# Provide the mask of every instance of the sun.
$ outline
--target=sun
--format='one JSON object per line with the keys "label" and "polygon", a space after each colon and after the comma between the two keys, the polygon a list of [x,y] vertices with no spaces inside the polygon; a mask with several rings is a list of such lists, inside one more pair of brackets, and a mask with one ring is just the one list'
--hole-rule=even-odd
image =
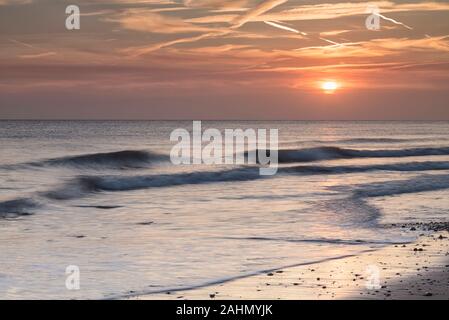
{"label": "sun", "polygon": [[336,91],[340,86],[336,81],[325,81],[321,83],[321,89],[326,93],[332,93]]}

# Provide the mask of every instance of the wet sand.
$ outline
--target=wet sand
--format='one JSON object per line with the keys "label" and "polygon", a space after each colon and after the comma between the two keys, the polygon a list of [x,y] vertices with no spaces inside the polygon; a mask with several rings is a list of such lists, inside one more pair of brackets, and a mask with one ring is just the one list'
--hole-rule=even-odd
{"label": "wet sand", "polygon": [[427,225],[417,224],[416,231],[432,229],[436,231],[429,234],[421,234],[416,242],[403,245],[393,245],[377,250],[354,256],[308,265],[276,270],[271,272],[234,280],[219,284],[183,291],[175,291],[134,297],[134,299],[281,299],[445,299],[449,299],[449,234],[447,230],[447,225],[438,225],[434,228]]}

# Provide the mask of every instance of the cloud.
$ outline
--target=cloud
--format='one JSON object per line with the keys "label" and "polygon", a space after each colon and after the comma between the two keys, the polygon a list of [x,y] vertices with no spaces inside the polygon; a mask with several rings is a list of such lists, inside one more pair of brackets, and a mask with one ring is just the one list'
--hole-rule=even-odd
{"label": "cloud", "polygon": [[36,54],[27,54],[19,55],[19,58],[24,59],[30,59],[41,58],[56,55],[57,53],[53,51],[49,51],[49,52],[40,53]]}
{"label": "cloud", "polygon": [[236,10],[234,9],[240,10],[250,4],[250,1],[246,0],[230,0],[226,1],[220,0],[183,0],[183,4],[187,7],[196,8],[215,8],[229,10]]}
{"label": "cloud", "polygon": [[367,15],[367,7],[376,6],[380,9],[380,13],[408,12],[413,11],[417,12],[432,11],[449,11],[449,3],[426,2],[414,3],[403,3],[399,4],[394,2],[388,1],[362,2],[329,3],[322,4],[304,5],[295,6],[293,9],[286,9],[272,13],[267,11],[285,2],[281,0],[265,1],[257,7],[247,12],[246,15],[241,16],[228,14],[204,16],[188,19],[189,22],[196,23],[225,23],[223,22],[233,23],[239,26],[239,22],[245,23],[250,21],[254,22],[273,21],[298,21],[321,20],[335,19],[344,17],[360,15]]}
{"label": "cloud", "polygon": [[32,0],[0,0],[0,6],[3,5],[19,5],[28,4],[32,2]]}
{"label": "cloud", "polygon": [[388,55],[402,54],[406,55],[413,52],[428,53],[442,52],[443,53],[449,52],[449,47],[448,36],[440,36],[438,37],[427,37],[415,39],[401,38],[389,38],[375,39],[368,41],[337,43],[324,38],[320,38],[324,41],[331,43],[331,45],[323,46],[313,46],[301,48],[294,50],[303,56],[328,58],[359,57],[384,57]]}
{"label": "cloud", "polygon": [[249,10],[244,14],[240,16],[238,16],[231,21],[232,28],[239,28],[249,21],[250,21],[260,15],[288,1],[286,0],[266,0],[255,7]]}
{"label": "cloud", "polygon": [[118,22],[125,29],[144,32],[168,34],[176,34],[200,32],[209,32],[214,30],[210,28],[193,24],[176,17],[159,14],[145,9],[129,9],[122,13],[121,13],[114,17],[105,19],[105,21]]}
{"label": "cloud", "polygon": [[250,48],[252,46],[248,45],[242,45],[224,44],[226,45],[214,46],[207,47],[191,48],[184,51],[202,54],[219,54],[237,50]]}
{"label": "cloud", "polygon": [[164,48],[175,45],[175,44],[190,43],[205,39],[221,36],[227,33],[227,31],[223,31],[219,32],[215,32],[203,34],[196,36],[184,38],[181,38],[160,43],[141,46],[129,47],[120,51],[131,57],[138,57],[155,51]]}
{"label": "cloud", "polygon": [[252,18],[270,10],[275,7],[287,1],[288,0],[267,0],[232,21],[230,29],[223,28],[219,29],[203,28],[180,19],[167,17],[159,15],[155,15],[155,19],[150,19],[151,22],[147,21],[148,15],[143,16],[141,11],[137,15],[125,16],[119,19],[122,26],[128,29],[164,33],[181,33],[198,32],[202,31],[206,33],[200,35],[191,37],[177,39],[147,46],[127,48],[121,52],[131,53],[131,56],[139,56],[167,47],[177,44],[195,42],[201,40],[220,36],[224,36],[232,32],[232,29],[236,29],[242,26]]}

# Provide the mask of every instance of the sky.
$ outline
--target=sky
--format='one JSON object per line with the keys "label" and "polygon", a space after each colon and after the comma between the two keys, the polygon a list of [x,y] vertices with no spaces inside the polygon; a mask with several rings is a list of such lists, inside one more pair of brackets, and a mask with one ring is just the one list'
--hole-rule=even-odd
{"label": "sky", "polygon": [[[167,119],[330,120],[449,120],[449,1],[370,1],[234,0],[0,0],[0,119]],[[80,10],[80,30],[66,29],[68,5],[77,5]],[[367,20],[380,23],[369,29],[366,25]]]}

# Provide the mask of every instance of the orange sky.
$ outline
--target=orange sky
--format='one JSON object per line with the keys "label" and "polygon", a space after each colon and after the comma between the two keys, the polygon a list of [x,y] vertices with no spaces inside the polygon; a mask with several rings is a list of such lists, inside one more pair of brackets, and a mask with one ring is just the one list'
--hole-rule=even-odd
{"label": "orange sky", "polygon": [[[449,120],[449,1],[364,1],[234,0],[228,1],[206,0],[93,0],[58,1],[51,0],[0,0],[0,118],[99,119],[424,119]],[[81,30],[65,30],[65,7],[70,4],[79,5],[81,12]],[[380,15],[380,30],[375,31],[366,29],[367,8],[371,5],[378,6]],[[321,88],[324,81],[336,81],[339,87],[330,94]]]}

